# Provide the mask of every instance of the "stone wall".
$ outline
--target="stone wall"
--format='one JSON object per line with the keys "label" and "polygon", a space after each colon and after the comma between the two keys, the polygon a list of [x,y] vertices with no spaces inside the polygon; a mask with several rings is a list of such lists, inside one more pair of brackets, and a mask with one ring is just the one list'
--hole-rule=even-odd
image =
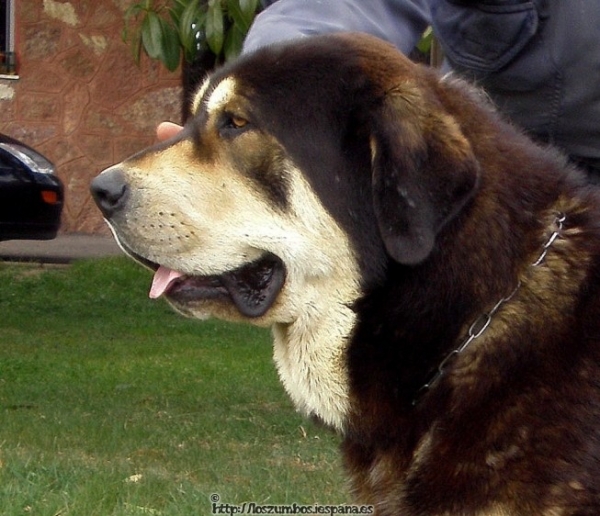
{"label": "stone wall", "polygon": [[54,162],[66,188],[66,204],[63,215],[62,232],[107,233],[106,228],[88,193],[89,182],[100,170],[153,143],[155,127],[162,120],[180,121],[180,81],[178,73],[171,74],[158,63],[143,58],[140,68],[135,64],[129,46],[121,41],[124,11],[134,0],[16,0],[16,20],[18,80],[0,79],[0,132],[15,137],[36,148]]}

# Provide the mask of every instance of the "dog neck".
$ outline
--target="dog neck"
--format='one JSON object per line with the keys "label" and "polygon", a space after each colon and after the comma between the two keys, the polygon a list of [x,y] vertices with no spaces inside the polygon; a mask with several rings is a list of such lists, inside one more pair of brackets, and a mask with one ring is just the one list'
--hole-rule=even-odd
{"label": "dog neck", "polygon": [[274,348],[274,359],[281,381],[299,412],[306,416],[315,418],[340,433],[344,432],[350,408],[349,393],[350,387],[347,358],[346,354],[352,332],[356,323],[356,315],[348,303],[336,301],[332,303],[320,301],[298,319],[290,324],[277,324],[273,326]]}
{"label": "dog neck", "polygon": [[[438,382],[450,367],[453,362],[465,351],[469,348],[473,342],[482,337],[493,322],[494,316],[508,303],[515,297],[521,288],[522,284],[521,279],[518,279],[514,288],[508,295],[502,298],[488,311],[483,313],[470,325],[466,334],[460,341],[460,344],[447,355],[445,356],[427,382],[419,389],[413,402],[413,406],[417,405],[428,392],[435,387]],[[557,212],[550,228],[549,236],[541,248],[540,254],[531,264],[529,269],[536,268],[543,264],[549,251],[557,239],[561,237],[563,232],[566,219],[566,215],[561,212]]]}

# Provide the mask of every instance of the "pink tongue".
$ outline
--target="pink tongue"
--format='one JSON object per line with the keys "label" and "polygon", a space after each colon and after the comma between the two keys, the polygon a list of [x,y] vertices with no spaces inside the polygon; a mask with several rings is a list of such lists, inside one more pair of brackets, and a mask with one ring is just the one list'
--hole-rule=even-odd
{"label": "pink tongue", "polygon": [[166,292],[170,286],[176,279],[181,278],[183,274],[165,267],[160,266],[154,275],[151,288],[148,296],[153,299],[158,298]]}

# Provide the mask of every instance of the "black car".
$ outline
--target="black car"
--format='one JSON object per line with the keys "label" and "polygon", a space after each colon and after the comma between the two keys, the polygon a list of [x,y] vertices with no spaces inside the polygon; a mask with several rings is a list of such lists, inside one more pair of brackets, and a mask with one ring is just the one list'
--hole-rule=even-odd
{"label": "black car", "polygon": [[40,153],[16,139],[0,134],[0,240],[21,239],[51,239],[55,237],[59,228],[64,199],[64,187],[56,175],[54,165]]}

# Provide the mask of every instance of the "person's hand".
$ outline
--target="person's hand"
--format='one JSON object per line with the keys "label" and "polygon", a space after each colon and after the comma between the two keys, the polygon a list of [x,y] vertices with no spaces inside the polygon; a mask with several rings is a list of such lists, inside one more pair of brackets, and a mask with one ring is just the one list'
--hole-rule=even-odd
{"label": "person's hand", "polygon": [[170,138],[175,136],[177,134],[182,130],[182,126],[171,122],[161,122],[158,126],[156,130],[156,134],[159,141],[164,141]]}

